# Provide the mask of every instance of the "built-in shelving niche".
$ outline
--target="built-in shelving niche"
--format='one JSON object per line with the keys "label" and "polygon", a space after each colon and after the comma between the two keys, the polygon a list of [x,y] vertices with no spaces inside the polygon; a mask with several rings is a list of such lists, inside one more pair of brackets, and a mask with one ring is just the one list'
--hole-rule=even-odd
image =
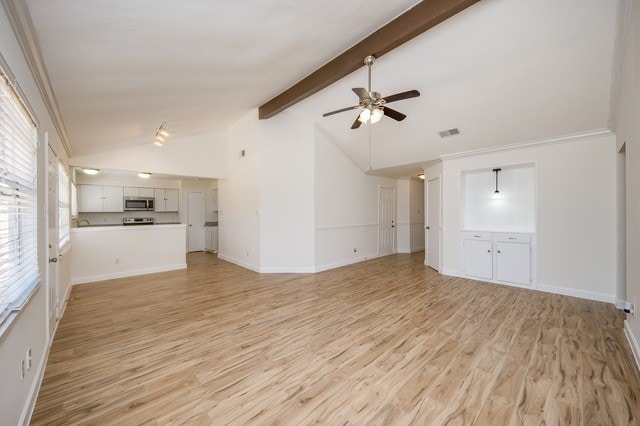
{"label": "built-in shelving niche", "polygon": [[[471,230],[497,232],[536,233],[536,204],[537,200],[536,187],[536,171],[534,163],[511,165],[498,165],[479,169],[463,171],[461,175],[461,208],[462,230]],[[498,187],[502,198],[492,199],[496,185],[496,175],[493,168],[501,168],[498,177]]]}

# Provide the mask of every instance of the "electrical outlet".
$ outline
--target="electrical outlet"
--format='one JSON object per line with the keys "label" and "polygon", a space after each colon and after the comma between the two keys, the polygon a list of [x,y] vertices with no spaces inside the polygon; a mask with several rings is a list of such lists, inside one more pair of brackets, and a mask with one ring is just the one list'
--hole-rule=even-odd
{"label": "electrical outlet", "polygon": [[114,262],[114,264],[119,265],[120,263],[120,258],[116,258]]}
{"label": "electrical outlet", "polygon": [[357,249],[355,246],[353,249],[354,254],[356,251],[357,253]]}
{"label": "electrical outlet", "polygon": [[26,368],[28,371],[32,366],[32,352],[31,348],[29,349],[28,349],[25,356]]}
{"label": "electrical outlet", "polygon": [[21,381],[23,381],[25,376],[25,370],[24,363],[24,359],[23,359],[21,360],[20,361],[20,375]]}
{"label": "electrical outlet", "polygon": [[249,251],[246,251],[246,254],[248,258],[249,256]]}

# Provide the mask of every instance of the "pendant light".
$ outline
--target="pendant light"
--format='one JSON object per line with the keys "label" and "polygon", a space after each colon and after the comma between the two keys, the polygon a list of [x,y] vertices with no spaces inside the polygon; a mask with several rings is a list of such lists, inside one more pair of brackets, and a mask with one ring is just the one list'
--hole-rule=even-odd
{"label": "pendant light", "polygon": [[499,192],[498,185],[498,174],[501,170],[500,168],[496,168],[492,170],[494,171],[496,175],[496,185],[495,190],[491,198],[494,199],[500,199],[502,198],[502,194]]}

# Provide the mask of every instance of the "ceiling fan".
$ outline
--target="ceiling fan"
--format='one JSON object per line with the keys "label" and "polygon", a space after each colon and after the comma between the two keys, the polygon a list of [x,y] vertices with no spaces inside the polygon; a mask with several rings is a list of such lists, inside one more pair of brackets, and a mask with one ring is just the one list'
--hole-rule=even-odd
{"label": "ceiling fan", "polygon": [[375,61],[375,57],[370,55],[364,58],[364,63],[368,68],[368,90],[361,88],[352,88],[353,92],[359,97],[359,104],[357,105],[340,109],[323,114],[324,117],[343,112],[356,109],[362,109],[362,110],[350,128],[355,129],[359,128],[361,124],[370,121],[372,124],[377,122],[385,115],[395,120],[400,121],[405,119],[406,115],[393,109],[389,108],[386,104],[397,101],[421,96],[418,90],[412,90],[391,95],[383,98],[380,93],[371,91],[371,66]]}

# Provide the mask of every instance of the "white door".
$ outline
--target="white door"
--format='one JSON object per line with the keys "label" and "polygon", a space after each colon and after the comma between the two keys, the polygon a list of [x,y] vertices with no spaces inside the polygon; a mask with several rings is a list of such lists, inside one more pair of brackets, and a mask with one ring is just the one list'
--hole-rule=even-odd
{"label": "white door", "polygon": [[386,255],[394,253],[395,231],[395,190],[392,188],[379,187],[379,195],[378,199],[379,213],[379,221],[378,226],[379,230],[378,247],[378,255]]}
{"label": "white door", "polygon": [[48,324],[49,338],[52,338],[58,316],[59,299],[58,278],[58,254],[59,249],[58,244],[59,235],[58,210],[59,206],[58,193],[58,160],[54,151],[49,146],[48,151],[48,182],[47,205],[48,228],[47,235],[48,253],[47,287],[48,301]]}
{"label": "white door", "polygon": [[188,241],[188,251],[191,252],[204,250],[204,193],[189,191],[187,194],[187,207]]}
{"label": "white door", "polygon": [[427,205],[426,209],[427,213],[425,242],[427,242],[426,247],[426,257],[427,265],[437,271],[441,270],[439,264],[440,244],[440,179],[436,178],[427,182]]}

